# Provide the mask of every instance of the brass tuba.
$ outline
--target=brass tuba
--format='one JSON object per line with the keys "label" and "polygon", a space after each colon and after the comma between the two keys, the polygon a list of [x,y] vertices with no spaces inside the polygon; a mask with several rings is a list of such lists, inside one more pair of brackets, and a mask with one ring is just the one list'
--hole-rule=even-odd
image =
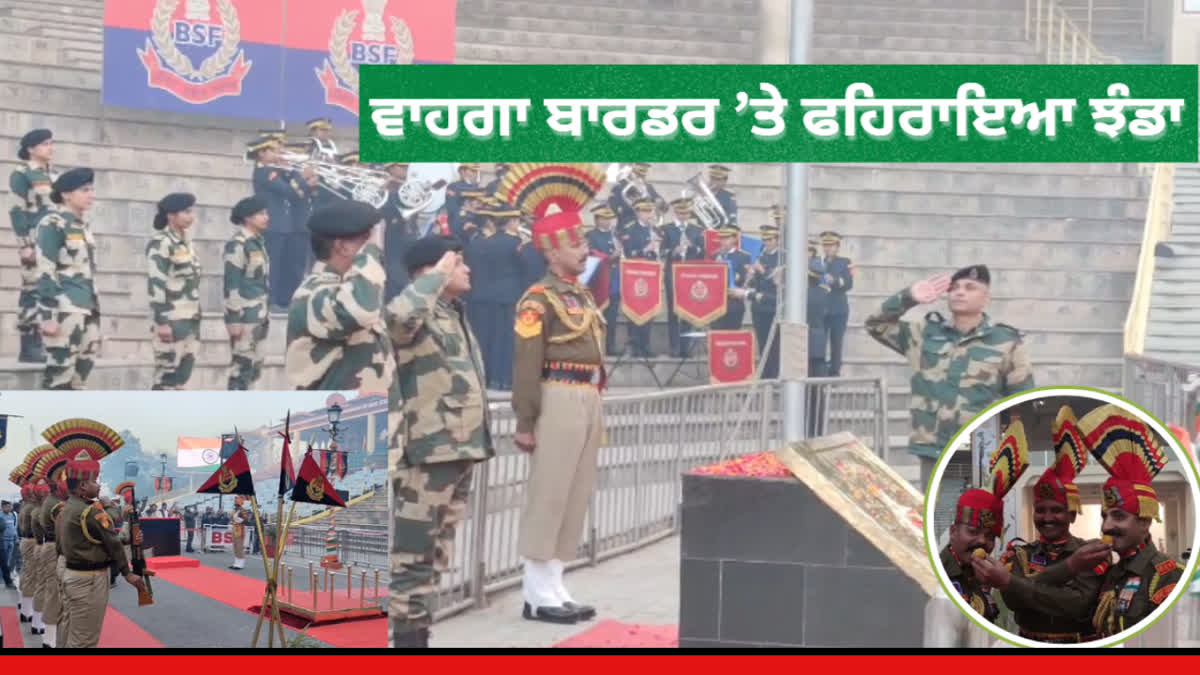
{"label": "brass tuba", "polygon": [[703,173],[698,173],[686,181],[681,196],[693,201],[693,214],[700,223],[707,229],[714,229],[728,222],[728,217],[720,203],[701,177]]}
{"label": "brass tuba", "polygon": [[401,217],[406,220],[419,213],[423,213],[434,200],[435,196],[434,192],[446,185],[446,180],[440,180],[432,184],[427,181],[415,180],[410,180],[401,185],[397,190],[397,194],[402,207]]}
{"label": "brass tuba", "polygon": [[644,179],[634,173],[632,165],[626,165],[621,168],[616,176],[617,182],[626,181],[626,186],[622,190],[621,195],[627,203],[631,205],[640,200],[649,198],[649,192],[645,185]]}

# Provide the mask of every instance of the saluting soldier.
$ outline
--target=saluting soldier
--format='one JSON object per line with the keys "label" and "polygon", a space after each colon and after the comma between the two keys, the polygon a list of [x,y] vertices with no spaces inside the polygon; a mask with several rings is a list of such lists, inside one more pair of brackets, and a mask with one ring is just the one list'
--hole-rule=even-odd
{"label": "saluting soldier", "polygon": [[747,298],[750,303],[751,316],[756,338],[756,342],[764,360],[760,376],[765,379],[773,379],[778,377],[780,344],[778,331],[772,336],[772,328],[775,323],[778,304],[779,278],[778,271],[782,262],[779,247],[779,228],[774,225],[764,225],[760,230],[764,249],[752,268],[753,280]]}
{"label": "saluting soldier", "polygon": [[[590,292],[575,279],[585,270],[589,250],[578,211],[566,210],[539,218],[532,227],[533,241],[546,255],[550,271],[543,280],[527,290],[517,306],[516,341],[512,403],[517,420],[515,445],[530,456],[530,470],[519,529],[518,552],[524,559],[524,618],[561,624],[594,618],[594,608],[576,603],[563,582],[564,562],[575,558],[590,497],[595,485],[597,455],[604,433],[601,393],[605,383],[604,359],[605,321]],[[553,185],[547,184],[541,197],[528,197],[523,211],[544,214],[538,199],[552,199]],[[564,181],[561,190],[579,190]]]}
{"label": "saluting soldier", "polygon": [[36,228],[41,219],[53,208],[50,197],[55,176],[51,166],[54,150],[53,133],[48,129],[35,129],[22,136],[17,155],[25,164],[12,172],[9,181],[10,190],[15,202],[10,211],[11,223],[17,240],[21,285],[18,301],[18,329],[20,336],[19,362],[43,363],[45,359],[38,313],[37,288],[38,277],[36,243]]}
{"label": "saluting soldier", "polygon": [[[648,173],[651,167],[650,163],[636,163],[632,166],[631,175],[613,185],[608,201],[609,206],[617,215],[618,222],[623,226],[637,219],[636,207],[638,201],[649,200],[656,208],[665,202],[648,179]],[[624,193],[631,184],[638,184],[640,194],[631,201]]]}
{"label": "saluting soldier", "polygon": [[708,185],[714,196],[726,214],[726,225],[738,225],[738,206],[734,193],[726,188],[731,169],[722,165],[710,165]]}
{"label": "saluting soldier", "polygon": [[332,120],[325,118],[317,118],[306,122],[306,127],[309,131],[311,136],[307,144],[307,154],[314,160],[332,163],[336,161],[338,150],[335,142],[332,138]]}
{"label": "saluting soldier", "polygon": [[[913,393],[912,426],[909,448],[920,460],[922,485],[927,485],[937,459],[954,434],[974,416],[999,399],[1035,386],[1028,346],[1017,329],[1003,323],[993,323],[985,310],[990,298],[990,274],[985,265],[973,265],[959,270],[952,275],[940,275],[918,283],[886,299],[879,311],[866,319],[867,332],[878,342],[904,356],[913,372],[910,385]],[[902,321],[901,316],[917,305],[931,303],[948,294],[951,321],[947,321],[937,312],[929,312],[921,321]]]}
{"label": "saluting soldier", "polygon": [[394,374],[394,366],[381,314],[385,279],[379,243],[382,217],[378,210],[368,204],[347,200],[327,206],[314,213],[309,223],[312,247],[317,263],[296,292],[288,313],[286,371],[290,383],[297,389],[386,391]]}
{"label": "saluting soldier", "polygon": [[712,323],[712,329],[723,330],[737,330],[743,326],[746,308],[745,301],[747,294],[746,286],[751,262],[750,256],[740,248],[741,230],[735,225],[726,225],[719,230],[721,247],[714,257],[714,261],[723,262],[730,268],[731,287],[727,291],[727,313]]}
{"label": "saluting soldier", "polygon": [[416,241],[405,257],[412,283],[388,305],[388,324],[398,370],[389,397],[389,456],[394,500],[389,614],[391,647],[427,647],[439,577],[451,562],[456,530],[466,511],[474,465],[495,455],[490,429],[482,347],[464,320],[462,298],[472,285],[470,268],[463,261],[459,240],[435,235]]}
{"label": "saluting soldier", "polygon": [[[656,205],[649,199],[644,199],[637,202],[634,206],[637,220],[628,225],[620,235],[621,247],[625,259],[658,260],[661,254],[661,242],[655,231],[657,216]],[[636,325],[631,321],[628,327],[629,340],[632,346],[633,356],[643,358],[651,358],[655,355],[651,352],[651,326],[649,322],[640,326]]]}
{"label": "saluting soldier", "polygon": [[616,344],[616,328],[620,305],[619,264],[622,254],[619,239],[613,229],[616,219],[616,214],[608,204],[602,204],[591,208],[595,226],[585,234],[591,252],[606,256],[605,264],[609,266],[609,291],[607,303],[602,309],[608,329],[606,333],[605,352],[607,356],[618,356]]}
{"label": "saluting soldier", "polygon": [[463,213],[463,207],[467,205],[466,198],[464,192],[469,191],[473,193],[477,191],[482,195],[478,184],[480,173],[479,163],[462,163],[456,168],[460,179],[446,186],[444,207],[448,216],[448,225],[452,234],[461,239]]}
{"label": "saluting soldier", "polygon": [[247,145],[247,159],[254,160],[253,181],[254,196],[266,203],[272,228],[264,235],[269,256],[275,263],[270,280],[270,303],[274,311],[284,311],[303,273],[307,253],[304,249],[302,231],[298,233],[293,230],[292,204],[306,196],[293,172],[279,166],[279,140],[269,136],[261,136]]}
{"label": "saluting soldier", "polygon": [[201,312],[199,299],[201,268],[193,247],[189,231],[195,219],[192,209],[196,200],[194,195],[187,193],[172,193],[160,200],[153,224],[156,232],[147,244],[146,253],[148,261],[148,291],[151,315],[151,333],[154,356],[154,377],[153,390],[176,390],[185,388],[193,372],[199,345]]}
{"label": "saluting soldier", "polygon": [[837,232],[825,231],[820,234],[826,271],[824,282],[830,289],[826,322],[829,332],[829,358],[827,368],[827,376],[836,377],[840,375],[843,353],[843,347],[849,312],[847,293],[853,288],[852,264],[849,258],[839,256],[841,237]]}
{"label": "saluting soldier", "polygon": [[265,355],[265,345],[269,331],[268,301],[271,263],[264,236],[270,224],[267,204],[256,197],[249,197],[238,202],[232,210],[230,221],[239,228],[224,246],[224,274],[223,279],[224,319],[230,342],[232,357],[228,380],[228,390],[249,390],[260,377]]}
{"label": "saluting soldier", "polygon": [[52,185],[51,201],[61,206],[43,216],[38,226],[38,302],[47,359],[43,382],[44,389],[84,389],[100,345],[98,298],[94,282],[96,266],[95,256],[96,244],[87,215],[94,204],[93,171],[87,168],[76,168],[62,174]]}
{"label": "saluting soldier", "polygon": [[[62,546],[65,558],[63,581],[64,600],[70,609],[63,647],[70,649],[94,649],[98,644],[108,603],[110,586],[107,572],[114,560],[125,580],[140,591],[144,589],[143,579],[133,574],[125,551],[108,515],[98,505],[100,463],[85,450],[78,453],[67,466],[68,486],[71,496],[62,512]],[[140,547],[143,543],[140,533],[131,544]]]}

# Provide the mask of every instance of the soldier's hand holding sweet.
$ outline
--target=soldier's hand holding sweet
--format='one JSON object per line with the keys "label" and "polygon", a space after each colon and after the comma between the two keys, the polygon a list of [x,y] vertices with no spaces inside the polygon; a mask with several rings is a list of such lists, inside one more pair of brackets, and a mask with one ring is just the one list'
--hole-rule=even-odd
{"label": "soldier's hand holding sweet", "polygon": [[1084,544],[1067,559],[1067,566],[1076,574],[1093,569],[1102,563],[1109,562],[1112,549],[1112,545],[1101,541],[1092,541]]}
{"label": "soldier's hand holding sweet", "polygon": [[26,263],[33,262],[36,257],[36,250],[32,247],[24,247],[19,249],[19,254],[21,261]]}
{"label": "soldier's hand holding sweet", "polygon": [[971,557],[971,564],[976,576],[983,584],[1000,589],[1006,588],[1011,580],[1011,573],[1006,566],[991,558],[982,558]]}
{"label": "soldier's hand holding sweet", "polygon": [[910,289],[910,293],[915,301],[921,304],[926,304],[934,302],[943,295],[947,293],[951,284],[951,275],[947,274],[940,274],[928,279],[916,282]]}
{"label": "soldier's hand holding sweet", "polygon": [[44,336],[52,337],[57,335],[59,331],[59,325],[57,321],[53,320],[42,321],[41,331]]}
{"label": "soldier's hand holding sweet", "polygon": [[156,333],[160,340],[167,342],[171,342],[173,339],[173,334],[172,327],[168,324],[161,324],[156,326]]}

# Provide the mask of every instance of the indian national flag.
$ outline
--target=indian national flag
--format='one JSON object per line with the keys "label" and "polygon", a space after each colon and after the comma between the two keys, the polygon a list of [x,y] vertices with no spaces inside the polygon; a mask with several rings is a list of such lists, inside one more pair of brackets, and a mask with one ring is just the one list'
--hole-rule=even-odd
{"label": "indian national flag", "polygon": [[177,456],[177,467],[181,469],[207,470],[212,471],[217,469],[221,462],[220,456],[221,444],[221,438],[200,438],[178,437]]}

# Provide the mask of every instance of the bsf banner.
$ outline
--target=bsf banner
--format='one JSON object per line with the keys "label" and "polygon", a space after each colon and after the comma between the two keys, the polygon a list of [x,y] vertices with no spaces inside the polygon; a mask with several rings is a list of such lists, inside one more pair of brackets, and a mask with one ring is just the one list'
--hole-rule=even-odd
{"label": "bsf banner", "polygon": [[452,63],[455,35],[455,2],[416,3],[403,0],[112,0],[104,3],[103,104],[108,105],[201,114],[299,122],[316,117],[331,117],[336,124],[355,124],[358,108],[359,64]]}
{"label": "bsf banner", "polygon": [[514,161],[597,162],[1197,162],[1197,66],[1191,65],[745,65],[429,65],[401,67],[366,65],[361,72],[360,148],[364,162]]}
{"label": "bsf banner", "polygon": [[[204,545],[207,551],[216,552],[232,550],[233,540],[232,525],[205,524],[204,529]],[[244,544],[250,549],[255,533],[254,526],[247,526],[244,530]]]}
{"label": "bsf banner", "polygon": [[663,268],[661,262],[651,260],[621,259],[619,267],[621,312],[634,324],[640,326],[648,323],[659,315],[663,309],[664,289]]}
{"label": "bsf banner", "polygon": [[713,330],[708,332],[708,363],[711,383],[715,384],[741,382],[754,378],[756,357],[755,338],[752,330]]}
{"label": "bsf banner", "polygon": [[672,280],[674,290],[675,310],[679,317],[697,327],[704,327],[723,316],[727,310],[727,291],[729,268],[722,262],[676,262],[672,267]]}

